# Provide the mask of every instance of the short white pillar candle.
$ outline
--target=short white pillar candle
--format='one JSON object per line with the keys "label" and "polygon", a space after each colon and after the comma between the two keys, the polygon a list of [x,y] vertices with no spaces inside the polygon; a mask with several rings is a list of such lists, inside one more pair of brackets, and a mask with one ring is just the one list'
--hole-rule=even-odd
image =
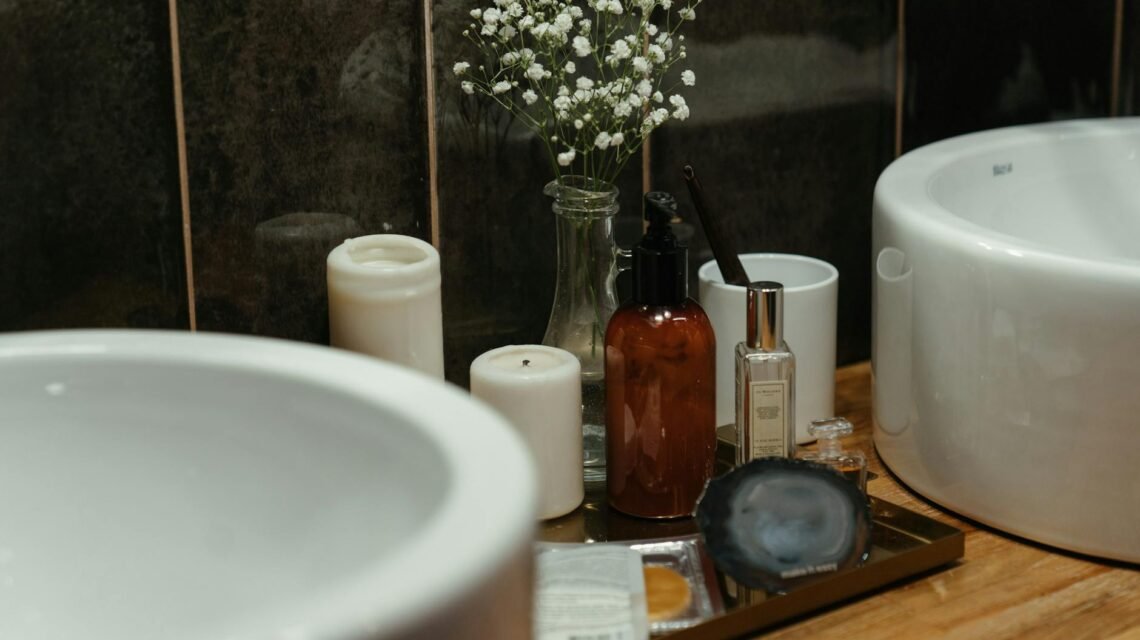
{"label": "short white pillar candle", "polygon": [[505,346],[486,352],[474,360],[470,369],[470,383],[472,395],[492,405],[514,425],[529,443],[539,470],[540,498],[539,516],[542,520],[557,517],[572,511],[580,505],[584,497],[582,454],[580,363],[574,355],[561,349],[536,345]]}
{"label": "short white pillar candle", "polygon": [[367,354],[414,368],[442,379],[444,375],[440,261],[439,253],[433,246],[419,239],[395,234],[381,234],[348,239],[329,253],[327,262],[330,332],[331,346]]}

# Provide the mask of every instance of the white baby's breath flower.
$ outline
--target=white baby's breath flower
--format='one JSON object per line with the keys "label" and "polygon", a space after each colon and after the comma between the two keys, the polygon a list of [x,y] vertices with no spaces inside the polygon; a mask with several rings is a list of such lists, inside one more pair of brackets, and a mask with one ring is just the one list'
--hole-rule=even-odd
{"label": "white baby's breath flower", "polygon": [[[672,66],[686,57],[683,36],[677,33],[678,19],[692,21],[701,0],[492,0],[473,10],[462,34],[475,45],[487,66],[463,60],[454,61],[452,69],[464,94],[480,94],[492,97],[545,139],[554,151],[553,168],[559,177],[580,168],[590,172],[592,177],[611,181],[651,132],[669,120],[686,120],[690,109],[682,96],[662,93],[658,87],[671,85]],[[691,69],[680,71],[678,85],[695,86],[695,77]],[[658,24],[649,21],[661,8],[669,12]],[[595,72],[595,64],[577,61],[595,56],[603,67]]]}
{"label": "white baby's breath flower", "polygon": [[670,95],[669,102],[674,106],[674,110],[672,114],[673,118],[680,121],[686,120],[690,114],[689,109],[683,96],[677,95]]}
{"label": "white baby's breath flower", "polygon": [[591,55],[593,48],[588,38],[583,36],[575,36],[572,41],[575,54],[579,57],[585,57]]}
{"label": "white baby's breath flower", "polygon": [[605,60],[615,67],[619,61],[629,58],[632,53],[632,50],[628,44],[623,40],[618,40],[610,46],[610,53]]}

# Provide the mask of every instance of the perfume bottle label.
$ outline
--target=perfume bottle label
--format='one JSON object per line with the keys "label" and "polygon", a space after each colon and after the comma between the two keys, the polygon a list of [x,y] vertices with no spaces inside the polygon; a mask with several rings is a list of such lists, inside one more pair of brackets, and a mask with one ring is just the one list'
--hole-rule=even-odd
{"label": "perfume bottle label", "polygon": [[774,456],[785,457],[787,453],[786,411],[788,394],[787,382],[783,381],[751,382],[749,390],[750,400],[749,428],[751,436],[752,458]]}

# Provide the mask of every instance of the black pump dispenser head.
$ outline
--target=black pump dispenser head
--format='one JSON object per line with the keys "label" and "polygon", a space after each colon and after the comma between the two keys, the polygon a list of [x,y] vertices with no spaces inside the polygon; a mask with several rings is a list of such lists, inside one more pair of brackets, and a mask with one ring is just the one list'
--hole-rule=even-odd
{"label": "black pump dispenser head", "polygon": [[644,236],[633,251],[633,295],[635,303],[659,306],[679,305],[688,297],[687,278],[687,249],[675,236],[670,225],[677,208],[675,199],[669,193],[656,191],[644,195],[644,216],[649,225]]}

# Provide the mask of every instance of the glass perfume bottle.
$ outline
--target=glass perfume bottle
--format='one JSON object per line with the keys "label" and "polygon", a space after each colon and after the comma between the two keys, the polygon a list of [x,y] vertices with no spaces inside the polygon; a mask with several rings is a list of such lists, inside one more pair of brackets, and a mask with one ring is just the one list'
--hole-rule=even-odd
{"label": "glass perfume bottle", "polygon": [[818,450],[800,455],[801,459],[828,465],[852,482],[865,494],[867,475],[867,462],[863,453],[857,449],[844,450],[840,439],[854,432],[852,424],[841,417],[811,421],[808,429],[810,434],[818,439]]}
{"label": "glass perfume bottle", "polygon": [[747,289],[746,339],[736,346],[736,391],[737,463],[742,464],[758,457],[794,457],[795,449],[794,391],[795,373],[795,357],[783,339],[783,285],[776,282],[763,281],[750,283]]}

